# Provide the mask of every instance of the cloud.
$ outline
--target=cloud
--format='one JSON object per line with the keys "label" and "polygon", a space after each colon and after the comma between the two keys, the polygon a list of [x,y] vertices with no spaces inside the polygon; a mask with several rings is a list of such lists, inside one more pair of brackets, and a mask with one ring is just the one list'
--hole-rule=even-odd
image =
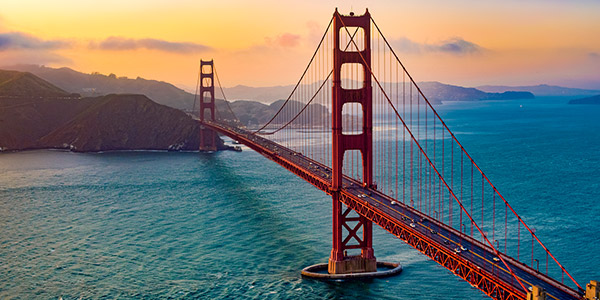
{"label": "cloud", "polygon": [[21,50],[17,51],[7,51],[0,55],[0,66],[7,66],[19,64],[33,64],[37,65],[54,64],[68,65],[74,63],[70,59],[60,55],[42,50]]}
{"label": "cloud", "polygon": [[308,31],[308,37],[310,42],[313,42],[318,43],[323,35],[325,28],[318,23],[314,21],[310,21],[306,23],[306,24]]}
{"label": "cloud", "polygon": [[588,52],[588,57],[591,59],[595,60],[600,59],[600,54],[596,52],[590,52],[589,54]]}
{"label": "cloud", "polygon": [[288,33],[284,33],[276,38],[276,43],[284,47],[294,47],[298,45],[300,41],[300,35],[297,35]]}
{"label": "cloud", "polygon": [[11,32],[7,33],[0,33],[0,51],[7,50],[17,49],[32,50],[50,50],[70,47],[71,43],[64,40],[43,40],[34,36],[27,34],[19,32]]}
{"label": "cloud", "polygon": [[147,39],[135,39],[120,37],[110,37],[100,42],[94,42],[90,43],[90,48],[97,49],[118,51],[143,49],[154,50],[177,53],[192,53],[203,52],[211,50],[211,47],[201,44],[186,42],[174,42],[157,39],[145,38]]}
{"label": "cloud", "polygon": [[476,54],[483,52],[485,49],[477,44],[470,42],[458,37],[453,38],[433,44],[427,43],[421,43],[415,42],[407,38],[403,37],[393,40],[391,43],[394,48],[401,52],[410,53],[419,53],[438,52],[451,54],[455,55]]}
{"label": "cloud", "polygon": [[299,45],[301,40],[301,36],[299,35],[289,33],[286,33],[279,35],[274,38],[268,38],[270,37],[265,38],[267,44],[274,45],[286,48],[290,48],[295,47]]}
{"label": "cloud", "polygon": [[435,51],[444,52],[448,53],[457,54],[472,54],[482,52],[483,48],[471,42],[466,41],[461,38],[452,38],[441,43],[437,45],[428,45]]}
{"label": "cloud", "polygon": [[424,46],[425,45],[414,42],[408,38],[402,37],[391,42],[393,48],[398,50],[399,51],[409,53],[419,53],[423,51]]}
{"label": "cloud", "polygon": [[[0,52],[3,52],[0,56],[0,65],[28,64],[40,64],[40,65],[53,63],[70,64],[72,61],[64,56],[54,53],[56,50],[74,47],[72,42],[65,40],[44,40],[29,34],[21,32],[8,32],[4,33],[0,33]],[[0,15],[0,23],[2,21]]]}

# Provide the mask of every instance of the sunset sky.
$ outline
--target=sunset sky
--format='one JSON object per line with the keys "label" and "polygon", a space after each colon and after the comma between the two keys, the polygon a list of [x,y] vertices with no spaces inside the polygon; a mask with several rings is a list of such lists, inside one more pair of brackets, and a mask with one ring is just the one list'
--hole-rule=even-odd
{"label": "sunset sky", "polygon": [[189,89],[194,87],[199,59],[214,59],[224,86],[229,87],[240,84],[254,86],[286,85],[295,83],[306,65],[336,7],[345,15],[352,10],[360,15],[367,8],[417,81],[435,81],[466,86],[490,84],[524,85],[544,83],[575,87],[600,89],[600,1],[517,0],[489,1],[330,1],[316,0],[294,1],[189,0],[181,1],[153,0],[75,0],[34,1],[30,0],[0,0],[0,66],[22,63],[39,64],[54,67],[66,66],[87,73],[94,72],[167,81]]}

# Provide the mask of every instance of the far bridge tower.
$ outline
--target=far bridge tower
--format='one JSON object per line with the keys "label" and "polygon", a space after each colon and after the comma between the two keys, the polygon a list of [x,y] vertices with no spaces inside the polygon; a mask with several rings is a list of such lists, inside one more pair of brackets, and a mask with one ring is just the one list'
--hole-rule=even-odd
{"label": "far bridge tower", "polygon": [[[199,118],[203,124],[208,119],[206,115],[208,110],[210,121],[215,121],[215,108],[214,85],[214,60],[206,61],[201,60],[200,67],[200,105]],[[214,131],[201,126],[200,133],[200,142],[199,151],[216,151],[217,149],[216,145],[217,135]]]}

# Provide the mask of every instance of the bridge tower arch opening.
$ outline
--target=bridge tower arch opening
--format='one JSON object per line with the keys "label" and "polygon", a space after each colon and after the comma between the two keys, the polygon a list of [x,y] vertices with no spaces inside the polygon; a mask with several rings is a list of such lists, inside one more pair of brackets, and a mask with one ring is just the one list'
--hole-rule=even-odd
{"label": "bridge tower arch opening", "polygon": [[[333,224],[333,244],[327,270],[331,274],[339,274],[369,272],[377,272],[377,264],[372,246],[372,222],[363,216],[354,216],[349,213],[350,209],[344,207],[340,200],[340,188],[342,187],[344,154],[348,151],[359,150],[362,155],[362,183],[364,187],[374,188],[373,177],[373,136],[372,131],[373,113],[371,77],[370,15],[367,9],[364,15],[356,16],[352,14],[348,16],[342,15],[336,10],[333,17],[334,42],[333,53],[332,117],[332,179],[331,186],[332,192]],[[345,134],[343,129],[343,106],[350,103],[356,103],[362,107],[362,133]],[[357,89],[346,88],[342,81],[342,69],[345,64],[357,64],[361,66],[362,71],[359,77],[363,81],[361,87]],[[354,29],[359,28],[362,32],[361,39],[354,42],[357,47],[350,49],[345,49],[340,45],[341,35],[346,34],[348,28]],[[360,255],[347,255],[350,249],[360,249]],[[362,231],[361,238],[355,233]]]}
{"label": "bridge tower arch opening", "polygon": [[[200,106],[199,117],[202,123],[209,121],[215,121],[214,73],[214,60],[207,61],[201,60],[200,63]],[[199,151],[217,151],[217,136],[215,132],[201,125],[200,132],[200,138]],[[210,118],[209,120],[205,119]]]}

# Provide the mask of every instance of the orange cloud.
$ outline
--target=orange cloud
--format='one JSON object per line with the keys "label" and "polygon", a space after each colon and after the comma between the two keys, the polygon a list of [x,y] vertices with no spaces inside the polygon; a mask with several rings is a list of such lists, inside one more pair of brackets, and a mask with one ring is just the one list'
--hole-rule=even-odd
{"label": "orange cloud", "polygon": [[415,42],[407,38],[403,37],[391,41],[394,48],[401,52],[408,53],[417,53],[438,52],[456,55],[475,54],[483,52],[484,48],[472,42],[462,39],[464,38],[456,37],[442,41],[438,43],[421,43]]}
{"label": "orange cloud", "polygon": [[0,51],[12,49],[37,50],[35,49],[57,49],[70,47],[70,43],[66,41],[62,40],[43,40],[32,35],[27,34],[19,32],[10,32],[8,33],[0,33]]}
{"label": "orange cloud", "polygon": [[119,51],[120,50],[131,50],[144,49],[178,53],[199,53],[211,50],[211,47],[201,44],[186,42],[175,42],[151,38],[139,39],[135,39],[112,36],[100,42],[94,42],[90,43],[90,48],[94,49],[111,50]]}
{"label": "orange cloud", "polygon": [[68,64],[72,62],[71,59],[55,52],[64,49],[70,49],[74,46],[71,41],[58,39],[46,40],[39,38],[33,35],[21,32],[9,32],[7,33],[0,33],[0,53],[3,53],[0,57],[0,64],[4,65],[25,64],[38,64],[57,63]]}
{"label": "orange cloud", "polygon": [[299,35],[289,33],[285,33],[273,38],[266,38],[267,45],[268,44],[270,44],[286,48],[290,48],[295,47],[299,45],[301,40],[301,36]]}

